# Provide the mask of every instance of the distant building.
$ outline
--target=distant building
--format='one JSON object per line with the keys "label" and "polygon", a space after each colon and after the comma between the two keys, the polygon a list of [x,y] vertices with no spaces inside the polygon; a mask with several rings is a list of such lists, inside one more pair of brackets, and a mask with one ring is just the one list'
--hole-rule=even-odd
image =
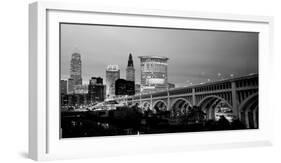
{"label": "distant building", "polygon": [[103,85],[103,79],[100,77],[92,77],[90,80],[89,85]]}
{"label": "distant building", "polygon": [[84,105],[88,104],[88,94],[68,94],[64,95],[61,95],[61,105],[64,106],[75,106]]}
{"label": "distant building", "polygon": [[134,95],[135,93],[135,83],[134,81],[130,81],[123,79],[118,79],[117,81],[116,79],[115,86],[115,94],[118,95]]}
{"label": "distant building", "polygon": [[127,81],[126,88],[127,92],[126,95],[135,95],[135,82],[133,81]]}
{"label": "distant building", "polygon": [[77,86],[81,86],[82,84],[82,78],[81,57],[79,53],[73,53],[71,58],[70,67],[70,78],[68,80],[67,93],[70,94],[74,93],[74,87]]}
{"label": "distant building", "polygon": [[69,77],[68,81],[61,81],[61,92],[65,93],[66,91],[66,94],[61,94],[61,105],[75,106],[78,105],[84,105],[88,103],[88,85],[83,85],[82,82],[82,68],[81,57],[79,53],[73,53],[71,57],[70,66],[70,79]]}
{"label": "distant building", "polygon": [[81,57],[79,53],[73,53],[72,55],[70,69],[70,78],[72,78],[74,82],[74,85],[82,85],[82,70],[81,65],[82,67],[81,58]]}
{"label": "distant building", "polygon": [[133,63],[132,55],[130,52],[128,62],[126,70],[126,80],[129,81],[135,81],[135,71]]}
{"label": "distant building", "polygon": [[126,95],[127,94],[127,90],[126,86],[127,84],[127,80],[123,79],[118,79],[117,81],[116,79],[115,86],[115,91],[116,95]]}
{"label": "distant building", "polygon": [[105,85],[103,85],[103,79],[100,77],[92,77],[89,82],[88,89],[88,94],[90,102],[91,103],[100,102],[104,101],[105,97]]}
{"label": "distant building", "polygon": [[151,56],[140,56],[141,68],[141,92],[146,92],[166,90],[168,87],[168,62],[167,64],[168,59],[167,57]]}
{"label": "distant building", "polygon": [[106,70],[106,96],[107,98],[111,98],[115,96],[115,84],[116,80],[120,78],[120,70],[118,66],[119,65],[109,65]]}
{"label": "distant building", "polygon": [[67,94],[73,94],[74,92],[74,79],[70,78],[69,77],[67,84],[68,82],[67,89]]}
{"label": "distant building", "polygon": [[135,84],[135,94],[139,94],[141,91],[141,87],[140,89],[141,85],[139,84]]}
{"label": "distant building", "polygon": [[174,88],[175,88],[175,84],[171,83],[168,83],[168,87],[169,89]]}
{"label": "distant building", "polygon": [[61,98],[60,102],[61,106],[64,106],[69,105],[69,100],[68,102],[69,97],[68,99],[68,94],[61,94],[60,97]]}
{"label": "distant building", "polygon": [[74,85],[73,90],[74,88],[74,94],[88,94],[88,85],[86,84],[82,85]]}
{"label": "distant building", "polygon": [[63,94],[67,94],[67,80],[61,80],[60,83],[60,93]]}

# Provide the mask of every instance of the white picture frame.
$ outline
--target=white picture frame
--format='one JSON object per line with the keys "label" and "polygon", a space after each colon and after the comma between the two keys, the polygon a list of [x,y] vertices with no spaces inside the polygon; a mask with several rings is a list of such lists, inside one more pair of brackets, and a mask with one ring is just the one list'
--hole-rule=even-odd
{"label": "white picture frame", "polygon": [[[123,8],[98,6],[94,4],[78,3],[40,2],[36,2],[29,5],[29,158],[36,160],[42,160],[65,159],[85,157],[93,157],[140,153],[163,152],[189,150],[251,146],[272,145],[272,140],[273,108],[268,108],[269,104],[269,94],[270,90],[266,86],[270,84],[269,78],[274,74],[271,73],[272,53],[273,18],[265,16],[255,16],[224,14],[178,11],[166,11],[160,10]],[[58,57],[59,47],[58,23],[63,21],[83,23],[135,25],[145,25],[162,27],[164,26],[200,29],[243,31],[260,32],[259,43],[259,90],[260,128],[256,130],[246,130],[230,131],[186,133],[137,136],[126,136],[83,138],[68,139],[66,140],[59,139],[59,112],[58,102],[55,98],[59,99],[58,90],[59,83],[57,79],[59,75],[58,67],[59,63]]]}

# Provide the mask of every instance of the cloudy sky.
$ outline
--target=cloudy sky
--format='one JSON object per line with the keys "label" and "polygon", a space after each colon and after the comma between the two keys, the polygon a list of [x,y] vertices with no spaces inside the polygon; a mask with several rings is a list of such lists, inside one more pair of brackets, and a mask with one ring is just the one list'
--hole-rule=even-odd
{"label": "cloudy sky", "polygon": [[99,76],[105,79],[105,70],[108,64],[115,64],[119,65],[121,73],[121,78],[125,78],[125,71],[129,54],[132,53],[134,64],[136,71],[136,82],[140,82],[140,61],[138,56],[154,55],[159,56],[164,56],[169,58],[168,65],[168,79],[170,83],[174,83],[178,86],[181,86],[203,82],[218,80],[221,78],[229,78],[232,73],[234,77],[246,75],[252,73],[258,73],[258,33],[219,31],[189,30],[190,29],[165,29],[153,28],[131,27],[91,25],[69,24],[61,24],[61,79],[67,79],[70,75],[70,59],[72,53],[77,52],[81,53],[82,63],[82,72],[83,82],[87,84],[90,77]]}

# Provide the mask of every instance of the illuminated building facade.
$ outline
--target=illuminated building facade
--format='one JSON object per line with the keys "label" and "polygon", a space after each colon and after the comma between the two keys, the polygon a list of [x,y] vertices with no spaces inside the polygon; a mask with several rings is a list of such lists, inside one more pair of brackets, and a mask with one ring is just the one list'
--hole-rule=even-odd
{"label": "illuminated building facade", "polygon": [[77,86],[81,86],[82,84],[82,78],[81,57],[79,53],[73,53],[71,58],[70,69],[70,78],[68,80],[68,93],[74,93],[74,88]]}
{"label": "illuminated building facade", "polygon": [[153,56],[140,56],[141,70],[141,92],[148,92],[159,91],[168,89],[168,59],[167,57]]}
{"label": "illuminated building facade", "polygon": [[74,81],[74,85],[82,85],[82,78],[81,57],[79,53],[73,53],[72,55],[70,69],[70,79],[71,77]]}
{"label": "illuminated building facade", "polygon": [[118,65],[108,65],[108,66],[106,70],[106,98],[111,98],[115,96],[115,84],[116,80],[120,78],[120,70]]}

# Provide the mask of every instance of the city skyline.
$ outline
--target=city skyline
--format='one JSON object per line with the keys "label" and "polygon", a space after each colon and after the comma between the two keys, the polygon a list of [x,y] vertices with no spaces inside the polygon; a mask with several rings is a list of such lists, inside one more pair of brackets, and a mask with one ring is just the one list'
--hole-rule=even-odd
{"label": "city skyline", "polygon": [[[136,83],[140,83],[140,63],[139,56],[150,55],[156,55],[170,58],[168,71],[169,83],[174,83],[178,87],[183,86],[216,80],[220,78],[227,78],[247,75],[251,73],[258,73],[258,33],[235,32],[191,30],[173,29],[143,28],[111,26],[81,25],[65,24],[61,24],[61,78],[65,79],[69,78],[69,63],[71,54],[76,52],[80,53],[82,62],[82,72],[83,84],[87,84],[91,77],[101,77],[105,79],[105,73],[107,65],[114,64],[120,66],[120,78],[126,79],[127,56],[131,53],[134,62]],[[220,44],[219,48],[215,47]],[[156,37],[148,37],[152,35]]]}
{"label": "city skyline", "polygon": [[[95,25],[61,24],[60,42],[61,56],[60,62],[61,70],[60,92],[61,128],[61,138],[99,136],[132,135],[164,133],[208,131],[246,129],[259,129],[259,100],[258,49],[258,33],[222,31],[215,31],[134,27]],[[66,88],[71,91],[66,92]]]}

